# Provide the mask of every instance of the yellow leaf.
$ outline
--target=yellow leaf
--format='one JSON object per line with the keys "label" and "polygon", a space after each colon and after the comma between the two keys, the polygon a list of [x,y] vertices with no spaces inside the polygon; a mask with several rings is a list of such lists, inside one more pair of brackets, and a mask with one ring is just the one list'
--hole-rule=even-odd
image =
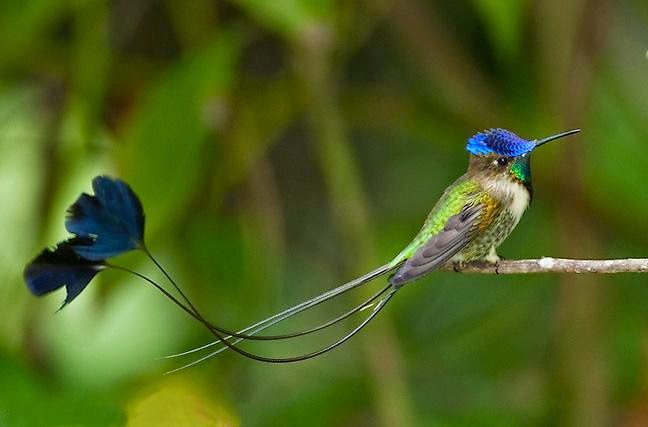
{"label": "yellow leaf", "polygon": [[127,412],[128,418],[127,427],[146,427],[150,426],[163,427],[199,427],[203,426],[218,427],[234,427],[239,425],[239,421],[220,404],[206,397],[208,392],[204,390],[197,384],[181,379],[174,379],[157,385],[154,389],[140,393],[128,406]]}

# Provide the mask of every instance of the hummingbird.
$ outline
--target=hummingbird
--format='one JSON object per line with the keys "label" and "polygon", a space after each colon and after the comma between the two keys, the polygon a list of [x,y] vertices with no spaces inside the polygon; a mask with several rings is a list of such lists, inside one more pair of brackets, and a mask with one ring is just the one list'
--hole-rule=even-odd
{"label": "hummingbird", "polygon": [[[26,284],[32,293],[40,297],[64,286],[67,293],[62,308],[79,296],[95,276],[106,269],[114,269],[133,274],[146,281],[206,328],[217,339],[203,346],[168,357],[177,357],[201,351],[220,343],[221,347],[175,371],[197,364],[227,349],[254,360],[272,363],[286,363],[306,360],[328,352],[344,343],[365,327],[403,286],[448,263],[459,270],[464,263],[475,261],[498,264],[497,248],[515,228],[531,201],[533,194],[531,175],[530,156],[535,149],[551,141],[571,135],[581,130],[575,129],[540,139],[526,140],[509,131],[497,128],[481,132],[468,139],[466,146],[469,156],[468,171],[447,188],[428,216],[421,229],[408,246],[389,262],[362,276],[256,323],[236,332],[217,326],[206,319],[147,248],[144,242],[144,227],[145,217],[142,204],[133,190],[123,181],[106,176],[95,177],[92,182],[94,195],[82,193],[68,210],[65,226],[73,236],[53,247],[44,249],[23,271]],[[388,274],[387,284],[367,300],[335,318],[309,329],[280,335],[258,335],[263,331],[296,315]],[[282,358],[267,357],[241,348],[238,344],[244,340],[266,341],[285,340],[305,336],[328,328],[357,313],[371,308],[369,315],[350,332],[325,347],[313,352]],[[179,300],[158,283],[138,272],[113,264],[108,260],[131,250],[142,250],[170,282],[179,295]]]}
{"label": "hummingbird", "polygon": [[[533,151],[546,143],[578,133],[581,129],[573,129],[539,139],[527,140],[508,130],[496,128],[480,132],[469,138],[465,147],[469,155],[468,170],[447,188],[429,214],[422,227],[410,244],[389,262],[360,277],[249,326],[233,334],[194,349],[166,357],[174,358],[202,351],[220,343],[225,345],[194,361],[176,370],[195,365],[245,340],[282,340],[307,335],[329,327],[358,312],[372,307],[370,314],[353,330],[329,345],[317,351],[289,358],[269,358],[249,353],[254,359],[274,363],[285,363],[306,360],[330,351],[348,340],[368,324],[397,292],[405,285],[444,265],[451,264],[458,270],[465,263],[477,261],[497,265],[500,259],[496,250],[517,225],[532,200],[533,192],[530,158]],[[337,297],[351,290],[388,274],[387,285],[367,300],[334,319],[313,328],[288,334],[271,336],[258,336],[257,334],[304,311]]]}

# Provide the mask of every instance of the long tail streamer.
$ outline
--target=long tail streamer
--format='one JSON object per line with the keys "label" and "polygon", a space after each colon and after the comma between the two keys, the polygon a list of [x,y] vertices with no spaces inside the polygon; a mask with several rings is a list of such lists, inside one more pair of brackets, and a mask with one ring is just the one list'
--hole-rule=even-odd
{"label": "long tail streamer", "polygon": [[[234,342],[237,343],[245,339],[254,339],[255,334],[264,330],[298,314],[334,298],[384,275],[392,270],[389,265],[384,265],[364,275],[324,293],[282,311],[274,315],[259,321],[235,333],[229,334],[224,338],[229,340],[236,337],[241,339]],[[276,339],[291,338],[304,335],[307,333],[315,332],[338,322],[360,310],[365,304],[370,303],[372,299],[369,300],[341,316],[325,324],[307,331],[277,336]],[[215,340],[200,347],[180,353],[168,356],[165,358],[173,358],[189,354],[203,350],[218,344],[222,344],[221,340]]]}
{"label": "long tail streamer", "polygon": [[[346,335],[335,342],[317,351],[303,355],[289,358],[276,359],[266,358],[262,358],[257,360],[273,363],[290,363],[305,360],[316,357],[334,349],[348,340],[363,329],[385,306],[398,289],[392,287],[385,297],[376,305],[369,316],[359,325]],[[196,365],[213,357],[243,340],[244,339],[238,338],[232,343],[232,346],[225,346],[215,351],[192,362],[167,372],[166,374],[171,374]],[[255,331],[260,331],[270,326],[261,326]]]}
{"label": "long tail streamer", "polygon": [[[309,359],[320,355],[332,350],[348,340],[366,326],[388,302],[396,291],[390,284],[357,306],[333,319],[315,327],[297,332],[279,335],[255,335],[260,332],[288,319],[304,311],[323,303],[377,278],[392,270],[389,265],[382,266],[362,276],[315,297],[287,309],[236,332],[231,331],[214,325],[206,320],[170,276],[147,250],[145,251],[154,264],[158,267],[180,295],[187,305],[184,304],[154,281],[141,274],[126,268],[110,265],[110,267],[131,273],[143,279],[151,284],[182,309],[205,326],[217,339],[217,340],[195,349],[166,357],[168,358],[179,357],[197,352],[218,344],[223,345],[219,349],[193,362],[168,372],[172,373],[195,365],[214,356],[227,349],[234,351],[245,357],[255,360],[270,363],[290,363]],[[333,343],[321,349],[314,352],[286,358],[272,358],[249,352],[238,347],[237,344],[244,340],[281,340],[303,336],[320,331],[338,323],[354,314],[375,305],[374,309],[363,322],[350,332]],[[385,297],[376,304],[375,301],[386,293]]]}

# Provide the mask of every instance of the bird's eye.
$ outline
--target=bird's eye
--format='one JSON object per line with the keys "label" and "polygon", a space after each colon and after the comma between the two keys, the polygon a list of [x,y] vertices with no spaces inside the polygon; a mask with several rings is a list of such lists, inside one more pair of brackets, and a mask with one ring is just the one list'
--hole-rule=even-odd
{"label": "bird's eye", "polygon": [[506,166],[508,164],[509,160],[509,159],[505,157],[501,157],[497,159],[497,164],[500,166]]}

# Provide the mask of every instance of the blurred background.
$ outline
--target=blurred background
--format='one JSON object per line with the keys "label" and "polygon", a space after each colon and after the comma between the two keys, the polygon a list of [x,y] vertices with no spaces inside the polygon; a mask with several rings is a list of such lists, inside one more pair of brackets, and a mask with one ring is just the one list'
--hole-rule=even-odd
{"label": "blurred background", "polygon": [[[445,187],[466,169],[465,139],[483,128],[506,127],[530,139],[581,126],[583,133],[534,153],[535,200],[517,229],[499,250],[506,258],[536,258],[543,255],[584,258],[648,257],[648,3],[644,0],[473,0],[469,1],[181,0],[25,0],[0,3],[0,230],[5,243],[0,249],[0,426],[236,425],[255,426],[387,426],[648,425],[648,275],[487,277],[436,272],[404,289],[361,335],[328,355],[304,363],[276,366],[256,363],[228,353],[172,376],[162,374],[194,359],[158,359],[209,341],[205,330],[144,282],[120,272],[103,272],[75,302],[57,314],[63,292],[39,300],[29,294],[21,278],[23,266],[43,248],[65,238],[64,211],[99,173],[126,179],[141,198],[147,214],[147,244],[211,321],[235,329],[359,275],[391,259],[408,243]],[[285,356],[319,348],[356,324],[350,320],[343,328],[300,341],[278,345],[252,343],[246,348],[271,356]],[[382,284],[375,283],[276,330],[287,332],[327,319],[358,302]],[[166,283],[140,252],[114,261]]]}

